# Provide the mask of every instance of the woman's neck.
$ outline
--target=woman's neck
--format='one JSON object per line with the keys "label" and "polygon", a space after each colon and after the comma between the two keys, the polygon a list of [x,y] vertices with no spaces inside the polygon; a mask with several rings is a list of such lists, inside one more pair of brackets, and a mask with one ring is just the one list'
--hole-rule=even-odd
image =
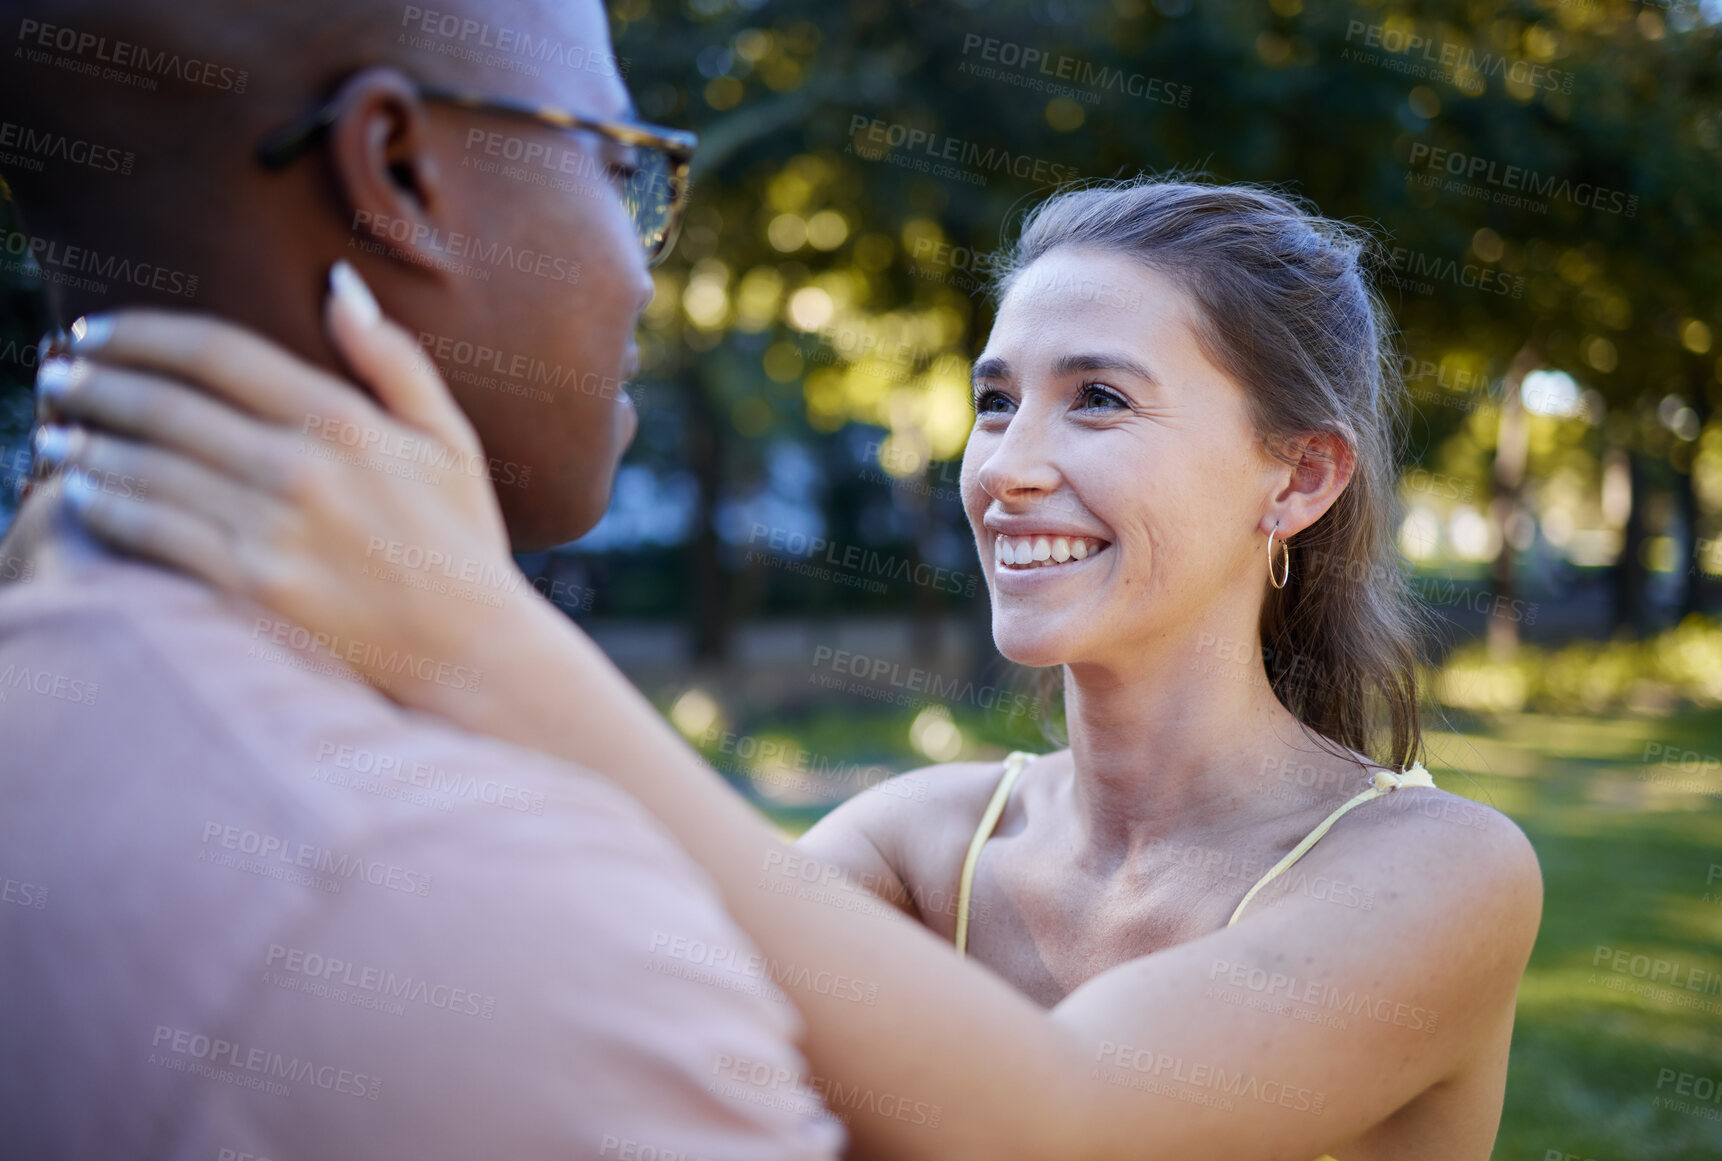
{"label": "woman's neck", "polygon": [[1209,822],[1224,828],[1231,819],[1243,823],[1256,814],[1262,788],[1278,783],[1273,772],[1288,746],[1304,741],[1298,721],[1275,697],[1256,648],[1217,651],[1210,645],[1191,665],[1144,663],[1125,676],[1111,669],[1079,665],[1065,666],[1066,721],[1075,772],[1071,791],[1085,848],[1100,861],[1121,861],[1171,833]]}

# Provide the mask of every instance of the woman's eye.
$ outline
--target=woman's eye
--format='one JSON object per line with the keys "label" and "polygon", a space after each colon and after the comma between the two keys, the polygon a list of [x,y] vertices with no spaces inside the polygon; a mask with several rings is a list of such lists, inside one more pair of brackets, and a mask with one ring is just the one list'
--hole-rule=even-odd
{"label": "woman's eye", "polygon": [[1079,392],[1079,399],[1085,409],[1112,409],[1124,407],[1125,403],[1121,397],[1109,389],[1097,384],[1085,384]]}
{"label": "woman's eye", "polygon": [[986,390],[977,395],[975,402],[976,414],[1001,413],[1007,410],[1010,405],[1010,399],[1002,393],[995,390]]}

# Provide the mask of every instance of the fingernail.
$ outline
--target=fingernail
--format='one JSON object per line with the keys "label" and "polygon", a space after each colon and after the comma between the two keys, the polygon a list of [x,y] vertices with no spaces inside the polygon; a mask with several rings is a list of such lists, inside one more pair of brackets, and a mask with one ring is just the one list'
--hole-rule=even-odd
{"label": "fingernail", "polygon": [[65,354],[68,348],[69,336],[66,331],[57,328],[44,335],[37,348],[38,365],[52,358]]}
{"label": "fingernail", "polygon": [[96,350],[106,343],[113,333],[114,325],[112,317],[99,315],[81,317],[73,323],[70,329],[70,348],[77,353],[86,353]]}
{"label": "fingernail", "polygon": [[331,268],[329,279],[331,293],[361,327],[369,327],[375,325],[381,317],[380,307],[365,282],[345,259],[337,261]]}
{"label": "fingernail", "polygon": [[55,466],[62,464],[70,453],[72,440],[71,433],[66,427],[55,425],[45,425],[38,428],[33,439],[34,456],[39,461]]}
{"label": "fingernail", "polygon": [[86,511],[96,498],[99,491],[86,472],[76,469],[66,472],[62,482],[62,491],[68,504],[79,513]]}
{"label": "fingernail", "polygon": [[79,376],[79,367],[71,360],[56,357],[43,362],[38,370],[36,378],[36,389],[39,397],[56,402],[63,400]]}

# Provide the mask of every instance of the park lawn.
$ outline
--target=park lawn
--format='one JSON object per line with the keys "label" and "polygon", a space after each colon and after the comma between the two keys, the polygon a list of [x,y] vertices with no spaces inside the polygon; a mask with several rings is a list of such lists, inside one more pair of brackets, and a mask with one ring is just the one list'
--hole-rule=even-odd
{"label": "park lawn", "polygon": [[[1503,1120],[1494,1156],[1501,1161],[1572,1156],[1599,1161],[1711,1161],[1722,1156],[1722,1105],[1713,1088],[1722,1078],[1722,796],[1722,714],[1711,712],[1658,717],[1513,715],[1463,724],[1464,734],[1432,733],[1428,766],[1441,787],[1500,808],[1522,827],[1538,853],[1545,884],[1544,919],[1520,993]],[[1657,960],[1668,966],[1657,980]]]}

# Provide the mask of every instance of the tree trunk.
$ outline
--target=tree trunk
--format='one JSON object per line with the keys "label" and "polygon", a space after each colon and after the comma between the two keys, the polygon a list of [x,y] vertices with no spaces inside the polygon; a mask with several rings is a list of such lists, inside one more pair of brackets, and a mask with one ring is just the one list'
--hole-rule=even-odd
{"label": "tree trunk", "polygon": [[1648,626],[1647,590],[1648,572],[1642,560],[1646,531],[1643,500],[1646,481],[1641,452],[1628,447],[1625,451],[1629,497],[1621,551],[1615,567],[1615,592],[1614,629],[1629,628],[1634,637],[1641,638],[1646,634]]}
{"label": "tree trunk", "polygon": [[[1686,566],[1680,612],[1681,617],[1703,610],[1705,591],[1705,574],[1702,567],[1705,545],[1700,536],[1702,516],[1697,494],[1695,477],[1696,445],[1684,471],[1679,473],[1680,481],[1677,501],[1687,534]],[[1708,363],[1695,360],[1691,364],[1692,406],[1698,416],[1700,437],[1712,413],[1708,393],[1712,377]]]}
{"label": "tree trunk", "polygon": [[[1510,538],[1515,516],[1522,511],[1522,494],[1528,450],[1528,420],[1519,391],[1525,376],[1536,367],[1541,355],[1538,342],[1528,339],[1514,358],[1503,381],[1493,473],[1494,494],[1491,503],[1491,517],[1500,538],[1500,550],[1492,563],[1491,573],[1496,609],[1514,609],[1517,592],[1514,564],[1517,555]],[[1519,637],[1517,619],[1498,613],[1489,615],[1486,636],[1490,658],[1500,661],[1509,660],[1516,651]]]}
{"label": "tree trunk", "polygon": [[923,547],[933,536],[934,522],[929,491],[933,485],[929,477],[928,464],[924,464],[908,489],[899,490],[900,502],[906,502],[911,512],[912,541],[911,582],[911,631],[913,656],[916,664],[930,670],[938,668],[942,643],[940,598],[932,586],[915,582],[914,578],[921,577],[925,556]]}

